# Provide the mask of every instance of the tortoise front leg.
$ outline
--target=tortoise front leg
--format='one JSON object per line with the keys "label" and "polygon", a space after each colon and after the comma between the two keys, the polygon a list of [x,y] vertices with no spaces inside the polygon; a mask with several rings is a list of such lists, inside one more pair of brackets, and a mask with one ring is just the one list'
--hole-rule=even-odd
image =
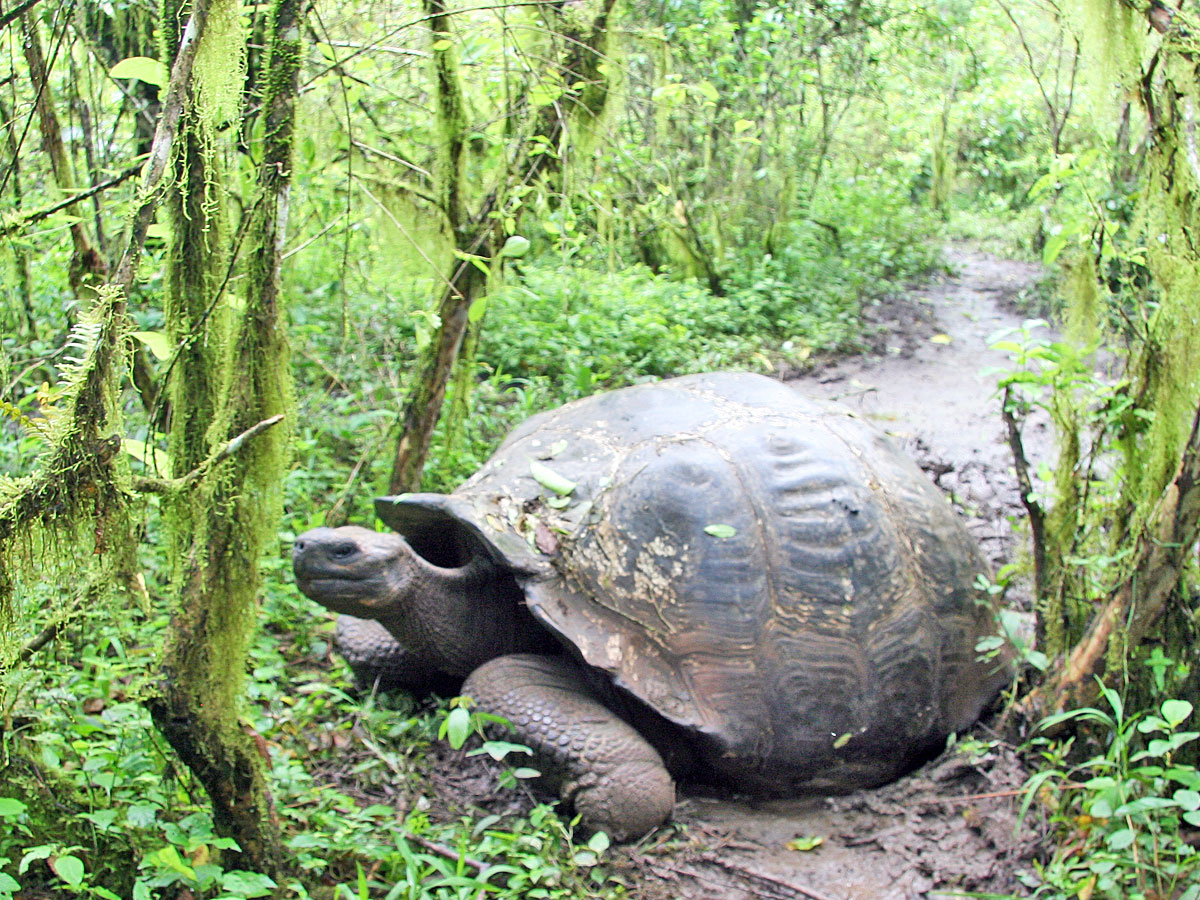
{"label": "tortoise front leg", "polygon": [[439,671],[403,645],[379,621],[342,614],[337,617],[334,646],[352,670],[356,687],[365,692],[377,689],[382,691],[403,690],[418,696],[430,693],[452,695],[457,692],[460,680]]}
{"label": "tortoise front leg", "polygon": [[463,685],[462,693],[474,699],[481,710],[503,717],[513,724],[517,740],[532,748],[537,765],[565,802],[572,806],[589,828],[605,831],[616,842],[637,838],[663,823],[671,813],[675,801],[674,784],[658,752],[637,731],[610,711],[595,695],[576,666],[564,659],[522,653],[495,658],[476,669]]}

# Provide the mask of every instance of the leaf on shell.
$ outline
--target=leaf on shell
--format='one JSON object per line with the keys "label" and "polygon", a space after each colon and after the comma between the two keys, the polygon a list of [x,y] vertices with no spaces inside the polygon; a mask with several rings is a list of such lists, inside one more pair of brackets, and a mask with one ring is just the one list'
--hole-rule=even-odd
{"label": "leaf on shell", "polygon": [[716,523],[705,526],[704,531],[711,536],[723,539],[733,538],[737,533],[737,529],[730,525],[720,523]]}
{"label": "leaf on shell", "polygon": [[572,493],[576,487],[576,483],[552,470],[547,466],[535,460],[530,461],[530,473],[538,483],[547,489],[560,496],[566,496]]}
{"label": "leaf on shell", "polygon": [[934,335],[929,338],[930,342],[938,344],[950,344],[953,339],[949,334],[940,333]]}
{"label": "leaf on shell", "polygon": [[534,539],[536,548],[542,553],[548,556],[551,556],[558,552],[559,546],[558,538],[544,522],[539,521],[535,528]]}

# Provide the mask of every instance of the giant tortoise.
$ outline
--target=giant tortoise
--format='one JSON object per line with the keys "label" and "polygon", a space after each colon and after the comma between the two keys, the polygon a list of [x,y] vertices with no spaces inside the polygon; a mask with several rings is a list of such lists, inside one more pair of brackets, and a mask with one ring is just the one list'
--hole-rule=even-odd
{"label": "giant tortoise", "polygon": [[[777,381],[758,375],[719,373],[649,383],[583,399],[526,420],[477,473],[451,494],[408,494],[378,499],[375,511],[391,533],[351,526],[314,529],[295,539],[294,567],[299,589],[333,611],[379,622],[395,640],[406,676],[416,684],[436,672],[466,678],[461,693],[511,722],[517,739],[532,748],[540,768],[588,825],[627,840],[665,821],[675,803],[673,774],[763,797],[846,791],[886,783],[933,755],[950,734],[971,725],[1007,678],[1001,666],[978,657],[976,644],[993,629],[994,611],[975,584],[986,563],[940,491],[881,432],[846,410],[812,402]],[[343,638],[371,632],[346,619]]]}

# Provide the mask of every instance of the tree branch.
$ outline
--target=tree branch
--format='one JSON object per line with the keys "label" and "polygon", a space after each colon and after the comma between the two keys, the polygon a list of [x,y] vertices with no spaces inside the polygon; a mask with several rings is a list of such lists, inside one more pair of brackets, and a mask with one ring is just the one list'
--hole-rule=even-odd
{"label": "tree branch", "polygon": [[112,187],[118,186],[139,173],[141,169],[141,165],[129,167],[118,175],[50,206],[29,213],[12,222],[0,227],[0,237],[5,237],[18,231],[27,226],[40,221],[76,203],[90,198]]}
{"label": "tree branch", "polygon": [[1087,704],[1095,691],[1094,676],[1102,673],[1110,641],[1124,622],[1130,647],[1141,643],[1161,616],[1172,593],[1178,586],[1191,551],[1200,536],[1200,409],[1198,405],[1175,480],[1166,489],[1153,521],[1147,527],[1139,543],[1136,564],[1131,574],[1116,590],[1097,614],[1084,637],[1074,648],[1046,697],[1046,686],[1033,691],[1022,704],[1025,711],[1035,715],[1066,708],[1068,704]]}
{"label": "tree branch", "polygon": [[113,281],[127,297],[132,286],[145,240],[162,195],[163,181],[185,103],[198,47],[206,24],[210,0],[195,0],[190,17],[184,29],[171,71],[162,110],[144,169],[139,201],[135,210],[127,244],[117,268]]}
{"label": "tree branch", "polygon": [[12,9],[7,12],[0,14],[0,30],[6,27],[38,3],[41,0],[24,0]]}
{"label": "tree branch", "polygon": [[200,465],[186,474],[174,479],[139,477],[133,480],[133,488],[139,492],[164,494],[180,491],[199,480],[221,462],[238,452],[253,438],[284,420],[284,414],[279,414],[259,422],[228,441]]}

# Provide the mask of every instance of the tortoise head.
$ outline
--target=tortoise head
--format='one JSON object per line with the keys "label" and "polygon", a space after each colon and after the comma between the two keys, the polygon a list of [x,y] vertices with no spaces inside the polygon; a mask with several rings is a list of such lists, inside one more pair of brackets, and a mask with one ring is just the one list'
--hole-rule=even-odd
{"label": "tortoise head", "polygon": [[395,613],[421,577],[422,560],[400,535],[353,526],[315,528],[297,537],[293,545],[292,556],[297,586],[305,595],[333,611],[363,618],[382,618]]}

